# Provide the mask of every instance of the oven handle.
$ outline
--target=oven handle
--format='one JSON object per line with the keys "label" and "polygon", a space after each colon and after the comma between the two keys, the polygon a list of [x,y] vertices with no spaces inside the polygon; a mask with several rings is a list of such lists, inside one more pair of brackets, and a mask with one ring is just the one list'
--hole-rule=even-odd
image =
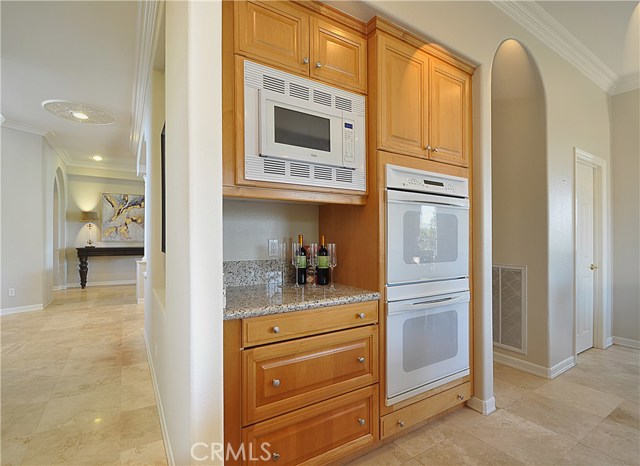
{"label": "oven handle", "polygon": [[400,314],[400,313],[431,309],[461,302],[468,302],[470,299],[469,292],[465,292],[456,295],[443,297],[435,297],[431,299],[410,302],[405,304],[395,303],[388,303],[388,315]]}
{"label": "oven handle", "polygon": [[448,196],[442,196],[422,193],[401,191],[387,189],[387,203],[408,203],[431,204],[442,205],[461,208],[468,209],[470,204],[468,198],[459,198]]}

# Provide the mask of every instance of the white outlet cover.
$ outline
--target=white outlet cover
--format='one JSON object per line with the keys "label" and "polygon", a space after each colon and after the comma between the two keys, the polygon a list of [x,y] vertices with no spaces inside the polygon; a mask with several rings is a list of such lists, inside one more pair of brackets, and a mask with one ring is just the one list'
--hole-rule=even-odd
{"label": "white outlet cover", "polygon": [[274,257],[278,256],[278,240],[276,239],[269,239],[268,242],[268,256],[270,257]]}

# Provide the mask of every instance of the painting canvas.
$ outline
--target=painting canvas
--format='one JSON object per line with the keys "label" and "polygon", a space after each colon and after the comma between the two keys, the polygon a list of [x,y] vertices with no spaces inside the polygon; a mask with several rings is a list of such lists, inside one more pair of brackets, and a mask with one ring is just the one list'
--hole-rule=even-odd
{"label": "painting canvas", "polygon": [[144,242],[144,195],[132,194],[125,194],[103,193],[102,198],[102,237],[103,241],[119,241]]}

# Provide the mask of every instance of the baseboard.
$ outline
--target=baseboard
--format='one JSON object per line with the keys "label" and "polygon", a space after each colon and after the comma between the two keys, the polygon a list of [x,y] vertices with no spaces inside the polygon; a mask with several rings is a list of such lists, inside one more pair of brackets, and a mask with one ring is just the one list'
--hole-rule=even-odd
{"label": "baseboard", "polygon": [[549,369],[549,378],[553,379],[554,378],[570,369],[576,365],[576,360],[574,355],[562,361]]}
{"label": "baseboard", "polygon": [[137,304],[143,304],[144,302],[144,298],[140,298],[137,300]]}
{"label": "baseboard", "polygon": [[614,343],[613,337],[608,337],[605,341],[605,345],[604,349],[605,349],[613,345]]}
{"label": "baseboard", "polygon": [[535,364],[494,351],[494,361],[501,364],[544,378],[552,379],[564,372],[575,366],[575,360],[574,355],[570,357],[550,368],[549,368]]}
{"label": "baseboard", "polygon": [[2,316],[19,313],[37,311],[42,311],[44,308],[43,304],[34,304],[36,305],[20,306],[21,307],[5,308],[0,310],[0,315]]}
{"label": "baseboard", "polygon": [[53,287],[53,291],[62,291],[66,289],[68,287],[65,285],[58,285],[60,286],[55,286]]}
{"label": "baseboard", "polygon": [[170,441],[168,435],[168,430],[164,413],[162,401],[159,390],[157,380],[156,373],[146,331],[143,332],[148,362],[150,369],[151,376],[159,417],[165,450],[165,452],[169,466],[175,466],[175,461],[173,455]]}
{"label": "baseboard", "polygon": [[[117,281],[87,282],[86,287],[105,286],[130,285],[135,285],[137,280],[120,280],[122,281]],[[78,288],[82,287],[80,283],[71,283],[67,284],[68,288]]]}
{"label": "baseboard", "polygon": [[612,344],[638,349],[640,349],[640,341],[636,340],[619,337],[613,336],[612,339]]}
{"label": "baseboard", "polygon": [[496,401],[494,396],[487,400],[482,400],[478,398],[474,397],[470,398],[467,402],[467,406],[472,409],[484,415],[488,415],[496,411]]}

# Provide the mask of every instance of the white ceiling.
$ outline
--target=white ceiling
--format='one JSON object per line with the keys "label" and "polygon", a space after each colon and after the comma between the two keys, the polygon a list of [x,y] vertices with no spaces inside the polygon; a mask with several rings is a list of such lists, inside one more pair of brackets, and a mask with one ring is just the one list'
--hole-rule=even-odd
{"label": "white ceiling", "polygon": [[[3,124],[44,134],[51,130],[56,136],[47,136],[61,152],[67,154],[70,166],[135,170],[135,155],[131,153],[130,145],[136,50],[138,5],[136,1],[2,1],[0,5],[1,21],[1,50],[2,56],[0,113],[6,120]],[[552,30],[568,33],[575,38],[579,49],[593,55],[613,81],[625,81],[637,84],[638,73],[640,9],[637,1],[541,1],[525,3],[532,6],[527,12],[538,12],[538,20],[558,21]],[[102,108],[116,116],[118,122],[109,126],[92,126],[55,117],[41,108],[41,101],[59,99],[85,103]],[[375,1],[371,0],[365,3],[334,0],[330,3],[366,21],[375,13]],[[103,155],[104,162],[95,162],[90,159],[95,154]],[[514,2],[496,2],[496,4],[526,4]]]}

